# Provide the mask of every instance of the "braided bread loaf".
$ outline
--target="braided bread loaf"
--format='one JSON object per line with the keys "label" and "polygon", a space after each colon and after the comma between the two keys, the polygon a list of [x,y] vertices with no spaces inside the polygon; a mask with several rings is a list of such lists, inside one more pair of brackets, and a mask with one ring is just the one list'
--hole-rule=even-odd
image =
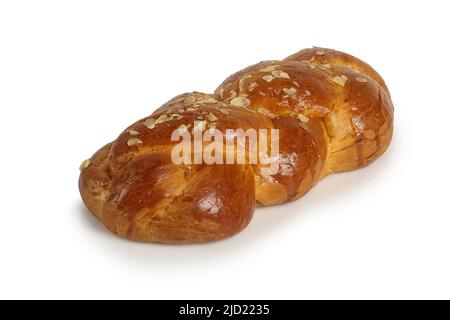
{"label": "braided bread loaf", "polygon": [[[224,81],[213,94],[187,93],[173,98],[150,116],[138,121],[129,127],[113,142],[106,145],[82,164],[79,185],[82,198],[89,210],[117,235],[138,241],[172,243],[185,243],[214,241],[234,235],[247,226],[252,217],[255,207],[280,204],[300,198],[320,180],[331,173],[353,170],[370,164],[384,152],[391,141],[393,129],[393,108],[388,90],[382,78],[369,65],[350,55],[329,49],[314,48],[303,50],[281,61],[267,61],[256,64],[234,74]],[[175,164],[171,158],[171,153],[177,142],[171,140],[172,133],[179,128],[189,129],[194,122],[201,120],[205,125],[224,131],[228,129],[279,129],[279,154],[269,160],[277,163],[279,170],[273,174],[264,174],[260,164],[185,164]]]}

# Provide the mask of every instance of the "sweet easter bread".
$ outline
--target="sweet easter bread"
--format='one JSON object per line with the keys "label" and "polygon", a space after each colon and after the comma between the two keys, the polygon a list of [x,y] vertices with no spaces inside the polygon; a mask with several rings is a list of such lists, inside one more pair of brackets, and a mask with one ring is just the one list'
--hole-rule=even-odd
{"label": "sweet easter bread", "polygon": [[[391,141],[393,129],[393,108],[389,92],[381,76],[367,64],[348,54],[324,48],[314,48],[303,50],[281,61],[267,61],[256,64],[234,74],[224,81],[213,94],[188,93],[175,97],[155,111],[152,115],[138,121],[123,131],[115,141],[106,145],[82,164],[79,185],[82,198],[89,210],[113,232],[122,237],[137,241],[171,243],[188,243],[214,241],[234,235],[246,227],[251,220],[255,207],[281,204],[300,198],[321,179],[332,173],[352,170],[366,166],[382,155]],[[174,163],[171,155],[178,142],[170,138],[174,131],[213,130],[224,132],[228,129],[278,130],[278,155],[269,159],[269,163],[276,165],[277,171],[268,174],[261,163]]]}

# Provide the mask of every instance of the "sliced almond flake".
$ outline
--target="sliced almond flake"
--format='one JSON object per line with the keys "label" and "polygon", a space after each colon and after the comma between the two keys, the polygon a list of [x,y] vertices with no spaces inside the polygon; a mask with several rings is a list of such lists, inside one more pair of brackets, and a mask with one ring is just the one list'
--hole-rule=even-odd
{"label": "sliced almond flake", "polygon": [[312,63],[315,61],[315,56],[313,56],[308,60],[303,60],[303,62],[307,62]]}
{"label": "sliced almond flake", "polygon": [[348,79],[345,75],[340,75],[342,76],[336,76],[332,78],[332,81],[341,86],[344,87]]}
{"label": "sliced almond flake", "polygon": [[271,72],[280,67],[280,65],[274,64],[276,65],[271,65],[266,67],[259,70],[259,72]]}
{"label": "sliced almond flake", "polygon": [[198,108],[202,105],[201,104],[197,104],[197,103],[191,106],[194,108]]}
{"label": "sliced almond flake", "polygon": [[177,112],[182,113],[186,112],[185,111],[184,109],[178,109]]}
{"label": "sliced almond flake", "polygon": [[136,138],[131,138],[133,139],[128,140],[127,145],[131,147],[139,144],[143,144],[143,143],[140,139]]}
{"label": "sliced almond flake", "polygon": [[222,87],[219,92],[220,99],[221,98],[223,98],[224,90]]}
{"label": "sliced almond flake", "polygon": [[275,70],[271,72],[274,77],[277,78],[286,79],[290,79],[290,78],[289,74],[281,70]]}
{"label": "sliced almond flake", "polygon": [[134,130],[130,130],[129,133],[130,135],[135,136],[141,135],[140,134],[138,131]]}
{"label": "sliced almond flake", "polygon": [[155,122],[155,124],[158,124],[170,121],[172,120],[172,117],[165,114],[161,115]]}
{"label": "sliced almond flake", "polygon": [[226,115],[229,115],[230,112],[226,109],[219,109],[220,112]]}
{"label": "sliced almond flake", "polygon": [[283,88],[282,91],[289,96],[296,95],[294,94],[298,91],[294,88],[293,87],[289,88]]}
{"label": "sliced almond flake", "polygon": [[181,135],[182,135],[188,131],[188,127],[185,125],[183,124],[179,126],[177,130],[178,130]]}
{"label": "sliced almond flake", "polygon": [[205,119],[201,116],[199,116],[195,119],[202,120],[203,120]]}
{"label": "sliced almond flake", "polygon": [[307,90],[305,90],[304,94],[306,97],[311,96],[311,92]]}
{"label": "sliced almond flake", "polygon": [[243,91],[245,83],[245,80],[251,78],[252,76],[248,74],[249,75],[244,75],[239,81],[239,91]]}
{"label": "sliced almond flake", "polygon": [[196,100],[197,103],[215,103],[218,101],[212,97],[208,96],[204,96],[206,97],[202,97]]}
{"label": "sliced almond flake", "polygon": [[300,107],[304,107],[305,105],[305,103],[302,99],[300,102],[299,100],[298,106]]}
{"label": "sliced almond flake", "polygon": [[180,120],[184,118],[185,117],[181,115],[177,115],[176,120]]}
{"label": "sliced almond flake", "polygon": [[242,92],[244,88],[244,81],[245,81],[242,77],[239,81],[239,91]]}
{"label": "sliced almond flake", "polygon": [[316,67],[316,65],[314,64],[308,64],[308,67],[311,69],[315,69]]}
{"label": "sliced almond flake", "polygon": [[322,64],[321,67],[329,69],[332,67],[331,64]]}
{"label": "sliced almond flake", "polygon": [[196,100],[196,97],[192,95],[191,95],[187,97],[183,100],[183,102],[184,104],[189,105],[193,104]]}
{"label": "sliced almond flake", "polygon": [[269,117],[274,118],[277,116],[268,110],[262,107],[259,107],[257,110],[257,112],[264,115]]}
{"label": "sliced almond flake", "polygon": [[207,119],[212,122],[217,121],[218,119],[213,113],[209,113],[207,116]]}
{"label": "sliced almond flake", "polygon": [[144,125],[149,129],[154,129],[156,124],[156,120],[152,118],[150,118],[144,121]]}
{"label": "sliced almond flake", "polygon": [[265,93],[261,91],[259,91],[258,94],[262,96],[266,96],[266,93]]}
{"label": "sliced almond flake", "polygon": [[234,98],[230,101],[230,103],[232,106],[241,107],[247,107],[251,103],[249,99],[246,97],[242,95],[241,96]]}
{"label": "sliced almond flake", "polygon": [[228,97],[232,99],[235,98],[237,95],[236,91],[232,90],[230,92],[230,97]]}
{"label": "sliced almond flake", "polygon": [[86,159],[88,160],[84,160],[81,164],[79,168],[80,170],[81,171],[82,171],[86,169],[90,166],[91,162],[90,159]]}
{"label": "sliced almond flake", "polygon": [[299,83],[297,81],[293,81],[293,83],[296,87],[300,87]]}
{"label": "sliced almond flake", "polygon": [[321,56],[326,54],[326,52],[322,50],[319,50],[315,52],[317,55]]}
{"label": "sliced almond flake", "polygon": [[303,123],[305,123],[309,122],[309,118],[306,116],[302,114],[301,114],[297,116],[297,119]]}
{"label": "sliced almond flake", "polygon": [[250,90],[250,92],[254,90],[258,85],[258,84],[257,82],[253,82],[249,85],[248,90],[249,92]]}
{"label": "sliced almond flake", "polygon": [[357,77],[356,80],[359,82],[363,83],[367,83],[369,81],[365,78],[361,77]]}
{"label": "sliced almond flake", "polygon": [[262,79],[269,83],[273,80],[276,79],[271,75],[267,75],[262,78]]}
{"label": "sliced almond flake", "polygon": [[189,112],[194,112],[197,110],[194,108],[187,108],[186,111]]}
{"label": "sliced almond flake", "polygon": [[246,107],[245,109],[244,107],[245,110],[251,112],[251,113],[255,113],[256,115],[257,111]]}

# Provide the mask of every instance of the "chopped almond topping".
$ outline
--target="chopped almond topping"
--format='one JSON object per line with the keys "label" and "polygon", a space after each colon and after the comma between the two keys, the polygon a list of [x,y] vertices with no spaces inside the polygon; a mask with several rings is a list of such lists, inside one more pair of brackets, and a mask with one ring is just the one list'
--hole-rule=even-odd
{"label": "chopped almond topping", "polygon": [[307,90],[305,90],[304,95],[308,97],[309,96],[311,96],[311,92]]}
{"label": "chopped almond topping", "polygon": [[309,122],[309,118],[306,116],[302,114],[301,114],[297,116],[297,119],[303,123],[305,123]]}
{"label": "chopped almond topping", "polygon": [[369,81],[365,78],[361,77],[357,77],[356,80],[359,82],[363,83],[367,83]]}
{"label": "chopped almond topping", "polygon": [[172,120],[172,117],[170,116],[166,116],[168,115],[164,114],[160,116],[155,122],[155,124],[159,124],[162,123]]}
{"label": "chopped almond topping", "polygon": [[136,138],[131,138],[133,139],[128,140],[127,144],[131,147],[139,144],[143,144],[143,143],[140,139]]}
{"label": "chopped almond topping", "polygon": [[245,81],[246,79],[250,79],[252,76],[248,74],[246,75],[244,75],[239,81],[239,91],[243,91],[244,85],[245,85]]}
{"label": "chopped almond topping", "polygon": [[259,72],[271,72],[278,68],[279,67],[281,66],[279,65],[271,65],[269,66],[268,66],[259,70]]}
{"label": "chopped almond topping", "polygon": [[129,134],[133,136],[138,136],[140,133],[138,131],[134,130],[131,130],[130,129]]}
{"label": "chopped almond topping", "polygon": [[341,86],[344,87],[348,79],[347,76],[343,75],[339,76],[334,76],[336,77],[332,78],[332,81]]}
{"label": "chopped almond topping", "polygon": [[229,115],[229,111],[226,109],[219,109],[220,112],[226,115]]}
{"label": "chopped almond topping", "polygon": [[257,110],[257,112],[264,115],[269,117],[274,118],[277,116],[268,110],[262,107],[259,107]]}
{"label": "chopped almond topping", "polygon": [[262,79],[269,83],[275,78],[271,75],[267,75],[262,78]]}
{"label": "chopped almond topping", "polygon": [[249,85],[248,90],[249,91],[253,91],[258,85],[258,83],[257,82],[253,82]]}
{"label": "chopped almond topping", "polygon": [[316,54],[320,56],[327,54],[326,53],[326,52],[322,50],[318,50],[317,52],[316,50]]}
{"label": "chopped almond topping", "polygon": [[214,114],[210,113],[207,115],[207,119],[212,122],[217,121],[218,119]]}
{"label": "chopped almond topping", "polygon": [[244,85],[244,81],[246,80],[242,78],[239,80],[239,84],[238,87],[239,85],[239,90],[240,92],[243,91]]}
{"label": "chopped almond topping", "polygon": [[284,79],[290,79],[290,78],[289,74],[281,70],[275,70],[271,72],[274,77]]}
{"label": "chopped almond topping", "polygon": [[283,88],[282,91],[289,96],[295,95],[294,94],[298,91],[294,88],[293,87],[289,88]]}
{"label": "chopped almond topping", "polygon": [[153,129],[155,128],[156,120],[152,118],[150,118],[144,121],[144,125],[149,129]]}
{"label": "chopped almond topping", "polygon": [[212,97],[208,96],[203,96],[205,97],[202,97],[196,100],[197,103],[215,103],[218,101]]}
{"label": "chopped almond topping", "polygon": [[235,98],[230,101],[230,103],[232,106],[241,107],[247,107],[251,103],[249,99],[246,97],[241,95],[241,96]]}
{"label": "chopped almond topping", "polygon": [[192,95],[191,95],[187,97],[183,100],[183,102],[184,104],[189,105],[193,104],[196,100],[196,97]]}

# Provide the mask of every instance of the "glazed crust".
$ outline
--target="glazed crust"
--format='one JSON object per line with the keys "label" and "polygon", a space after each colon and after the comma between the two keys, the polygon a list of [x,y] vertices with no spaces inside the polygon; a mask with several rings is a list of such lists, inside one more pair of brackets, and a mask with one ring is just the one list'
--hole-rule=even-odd
{"label": "glazed crust", "polygon": [[[89,210],[113,232],[128,239],[145,242],[186,243],[214,241],[234,235],[246,227],[250,221],[256,206],[281,204],[300,198],[321,179],[331,173],[352,170],[368,165],[384,153],[391,140],[393,129],[393,108],[388,90],[381,76],[367,64],[347,54],[330,49],[314,48],[303,50],[283,60],[262,62],[235,73],[223,82],[213,94],[187,93],[173,98],[150,116],[140,120],[129,127],[113,142],[100,149],[91,159],[83,163],[79,183],[82,198]],[[200,121],[205,128],[215,128],[223,132],[227,129],[279,129],[279,155],[270,159],[279,169],[276,173],[268,175],[260,164],[175,164],[171,158],[171,153],[177,142],[170,139],[176,129],[195,130],[195,121]]]}

